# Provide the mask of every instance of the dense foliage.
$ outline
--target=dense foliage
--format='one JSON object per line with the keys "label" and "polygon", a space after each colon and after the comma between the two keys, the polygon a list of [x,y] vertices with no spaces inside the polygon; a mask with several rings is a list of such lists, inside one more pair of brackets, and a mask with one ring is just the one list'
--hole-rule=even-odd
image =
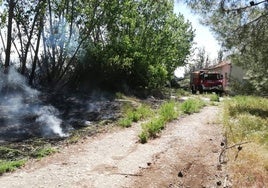
{"label": "dense foliage", "polygon": [[70,85],[80,88],[88,88],[101,85],[115,89],[125,86],[133,88],[147,88],[152,89],[164,86],[172,77],[177,66],[182,65],[189,54],[193,38],[193,31],[190,24],[184,20],[183,16],[174,14],[173,10],[174,2],[170,0],[163,0],[159,1],[149,0],[134,1],[130,0],[121,1],[117,0],[106,1],[102,0],[47,0],[34,1],[2,0],[1,13],[1,52],[2,56],[1,65],[7,69],[10,65],[15,64],[21,73],[29,78],[29,84],[43,85],[52,88],[58,88],[62,86]]}
{"label": "dense foliage", "polygon": [[[216,1],[204,0],[200,1],[194,0],[185,0],[194,11],[202,15],[202,22],[210,26],[217,35],[219,41],[221,41],[223,46],[230,56],[233,63],[240,65],[247,71],[247,79],[246,83],[250,84],[255,88],[250,92],[254,93],[267,95],[268,91],[268,79],[267,75],[268,65],[268,46],[267,48],[268,40],[268,4],[267,0],[254,1],[246,0],[241,1],[235,0],[214,0]],[[245,86],[249,88],[249,85]]]}

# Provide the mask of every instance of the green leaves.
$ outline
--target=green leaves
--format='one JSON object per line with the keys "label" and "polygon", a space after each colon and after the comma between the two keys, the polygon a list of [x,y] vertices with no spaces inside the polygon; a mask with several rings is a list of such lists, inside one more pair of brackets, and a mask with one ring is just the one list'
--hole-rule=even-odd
{"label": "green leaves", "polygon": [[[185,21],[182,16],[178,16],[173,13],[174,2],[170,0],[163,0],[159,1],[151,0],[143,0],[139,1],[127,0],[122,1],[114,0],[109,1],[95,0],[50,0],[48,1],[18,1],[14,10],[14,19],[16,27],[12,32],[17,49],[13,51],[14,45],[11,51],[21,58],[21,65],[20,69],[22,74],[27,74],[32,67],[32,73],[38,78],[42,78],[42,84],[52,85],[62,83],[70,83],[71,79],[76,78],[75,83],[89,81],[81,79],[89,79],[89,73],[92,72],[98,76],[100,80],[105,80],[107,85],[116,86],[126,84],[134,88],[156,88],[163,87],[168,80],[173,76],[175,68],[183,64],[191,48],[193,36],[193,32],[189,23]],[[1,26],[5,25],[7,16],[1,13]],[[35,64],[29,54],[34,54]],[[4,7],[3,12],[8,12],[8,7]],[[93,76],[95,81],[97,77]]]}

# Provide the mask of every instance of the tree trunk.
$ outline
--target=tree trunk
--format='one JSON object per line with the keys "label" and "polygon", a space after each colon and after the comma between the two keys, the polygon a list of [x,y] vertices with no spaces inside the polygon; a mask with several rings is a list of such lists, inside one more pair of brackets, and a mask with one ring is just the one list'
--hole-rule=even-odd
{"label": "tree trunk", "polygon": [[6,72],[10,64],[11,49],[12,39],[12,22],[14,15],[14,9],[16,4],[14,0],[10,0],[9,3],[8,21],[7,32],[7,37],[6,54],[5,63],[4,67],[5,65],[5,67]]}

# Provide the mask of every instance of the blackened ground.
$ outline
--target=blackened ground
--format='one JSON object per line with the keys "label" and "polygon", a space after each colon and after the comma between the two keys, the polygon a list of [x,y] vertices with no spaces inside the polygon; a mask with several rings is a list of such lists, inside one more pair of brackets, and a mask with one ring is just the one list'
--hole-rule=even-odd
{"label": "blackened ground", "polygon": [[65,94],[56,94],[42,93],[37,100],[28,100],[24,96],[22,103],[21,112],[14,114],[9,113],[7,110],[9,107],[2,104],[0,106],[0,142],[6,142],[21,141],[33,138],[53,138],[57,139],[60,135],[59,135],[48,128],[41,122],[37,121],[38,115],[32,111],[41,106],[53,106],[58,113],[53,114],[62,121],[60,127],[65,134],[75,129],[79,129],[86,126],[91,126],[95,122],[106,120],[109,121],[115,121],[120,115],[120,108],[121,102],[113,100],[113,98],[104,96],[100,94],[98,95]]}

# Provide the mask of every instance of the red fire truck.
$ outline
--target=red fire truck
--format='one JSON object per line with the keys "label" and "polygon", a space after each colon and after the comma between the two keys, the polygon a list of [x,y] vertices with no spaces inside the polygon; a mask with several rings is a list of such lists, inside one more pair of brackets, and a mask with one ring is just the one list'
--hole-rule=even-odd
{"label": "red fire truck", "polygon": [[220,95],[224,92],[223,85],[223,75],[217,72],[210,72],[206,70],[199,70],[201,71],[196,71],[191,73],[190,81],[190,85],[192,93],[195,95],[198,90],[201,95],[204,92],[214,92]]}

